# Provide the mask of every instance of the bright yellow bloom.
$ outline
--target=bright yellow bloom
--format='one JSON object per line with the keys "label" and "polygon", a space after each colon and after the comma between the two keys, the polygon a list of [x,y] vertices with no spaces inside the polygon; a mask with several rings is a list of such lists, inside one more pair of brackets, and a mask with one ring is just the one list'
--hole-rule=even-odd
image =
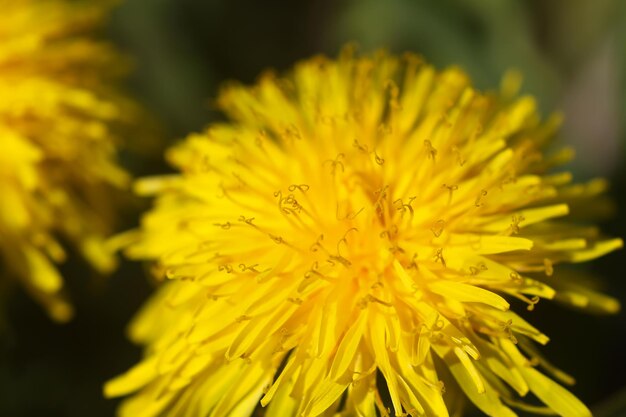
{"label": "bright yellow bloom", "polygon": [[[155,208],[145,216],[141,230],[128,234],[130,257],[156,260],[163,275],[170,278],[131,326],[131,337],[148,346],[143,362],[105,386],[108,397],[137,392],[122,405],[121,416],[244,417],[265,406],[264,416],[377,416],[446,416],[458,412],[465,397],[491,416],[514,416],[511,407],[543,412],[551,410],[566,416],[590,415],[581,402],[542,372],[568,383],[572,380],[538,355],[534,343],[547,344],[548,338],[510,309],[509,300],[520,299],[532,310],[540,298],[559,299],[610,311],[620,308],[616,301],[575,285],[565,276],[552,279],[556,264],[590,260],[622,246],[621,239],[599,240],[595,229],[567,223],[568,204],[598,194],[603,184],[569,185],[570,174],[551,172],[570,152],[541,153],[557,129],[558,117],[541,123],[532,97],[512,98],[510,82],[502,95],[482,94],[472,89],[467,76],[456,67],[439,73],[410,54],[400,59],[383,53],[357,59],[347,50],[336,62],[320,57],[301,63],[284,79],[266,75],[252,88],[229,84],[219,97],[219,104],[232,121],[213,125],[205,133],[193,135],[166,155],[182,173],[140,181],[139,192],[158,195]],[[532,392],[545,406],[524,404],[522,398]]]}
{"label": "bright yellow bloom", "polygon": [[113,265],[113,259],[103,246],[103,236],[108,232],[112,205],[110,187],[123,185],[128,182],[127,174],[115,163],[116,125],[127,117],[122,109],[128,105],[110,86],[122,73],[125,64],[110,46],[94,39],[92,33],[106,15],[110,2],[95,1],[83,2],[60,0],[0,0],[0,263],[3,279],[17,277],[29,292],[44,305],[54,319],[62,321],[71,318],[72,310],[62,293],[63,281],[55,265],[67,257],[60,241],[71,243],[100,271],[109,271]]}

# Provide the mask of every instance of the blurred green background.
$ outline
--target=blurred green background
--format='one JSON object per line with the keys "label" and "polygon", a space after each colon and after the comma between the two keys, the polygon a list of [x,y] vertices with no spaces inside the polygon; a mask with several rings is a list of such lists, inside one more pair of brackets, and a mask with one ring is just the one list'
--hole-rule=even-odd
{"label": "blurred green background", "polygon": [[[567,116],[561,139],[575,147],[579,156],[571,168],[580,180],[602,175],[611,179],[617,215],[602,224],[605,231],[614,236],[626,237],[626,174],[623,162],[626,158],[626,2],[618,0],[351,0],[286,1],[282,0],[128,0],[115,11],[106,34],[135,60],[136,68],[129,81],[129,89],[154,114],[164,130],[165,146],[219,117],[210,104],[221,82],[233,78],[250,84],[264,68],[287,69],[295,61],[321,52],[334,56],[344,43],[356,40],[362,52],[384,47],[396,52],[415,51],[439,67],[456,64],[466,69],[481,89],[497,88],[503,73],[513,67],[524,72],[524,91],[537,97],[544,113],[559,109]],[[76,255],[63,269],[78,315],[69,325],[56,325],[24,294],[16,291],[7,302],[0,338],[0,417],[112,417],[118,401],[102,399],[101,383],[135,363],[141,352],[124,338],[125,325],[152,290],[143,266],[125,261],[117,273],[107,279],[95,277]],[[626,314],[597,318],[542,302],[531,317],[554,340],[544,351],[553,362],[578,378],[573,391],[594,410],[597,417],[626,416]],[[608,255],[589,267],[606,291],[626,303],[623,252]],[[167,168],[157,155],[146,160],[125,159],[129,169],[141,175],[164,172]],[[119,230],[136,225],[139,209],[128,210]]]}

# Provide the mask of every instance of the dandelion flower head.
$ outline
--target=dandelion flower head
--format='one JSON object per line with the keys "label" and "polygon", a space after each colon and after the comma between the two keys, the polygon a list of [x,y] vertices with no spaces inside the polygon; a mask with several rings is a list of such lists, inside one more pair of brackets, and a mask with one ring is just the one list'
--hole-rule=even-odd
{"label": "dandelion flower head", "polygon": [[61,241],[71,243],[93,266],[104,272],[113,267],[112,257],[103,248],[103,237],[109,228],[111,209],[109,188],[121,186],[128,182],[127,174],[117,165],[115,158],[117,142],[114,126],[127,116],[121,115],[125,100],[111,87],[123,73],[124,61],[110,46],[97,40],[93,34],[106,15],[110,2],[98,1],[85,2],[58,0],[0,0],[0,143],[2,147],[0,154],[0,260],[3,278],[14,277],[47,309],[52,318],[63,322],[71,317],[72,310],[63,293],[63,282],[55,264],[61,263],[67,256]]}
{"label": "dandelion flower head", "polygon": [[145,358],[131,370],[106,384],[105,393],[110,396],[135,393],[123,403],[119,414],[130,417],[173,416],[414,416],[456,416],[466,399],[490,416],[513,416],[516,409],[573,416],[590,415],[586,407],[554,379],[570,384],[571,378],[542,358],[535,345],[548,343],[548,337],[510,309],[512,300],[522,300],[531,311],[540,299],[559,299],[610,311],[618,309],[616,301],[556,277],[559,263],[588,261],[622,246],[619,239],[601,239],[593,228],[567,223],[568,206],[601,192],[603,182],[572,186],[570,174],[553,172],[572,152],[543,153],[559,126],[558,115],[542,122],[531,97],[516,98],[511,77],[500,95],[475,92],[465,74],[456,67],[439,72],[413,55],[397,57],[381,52],[359,58],[347,48],[335,61],[320,56],[298,64],[285,78],[264,74],[255,86],[227,85],[217,100],[229,119],[191,136],[166,154],[180,173],[139,181],[138,191],[157,196],[155,207],[143,218],[142,228],[127,235],[129,256],[156,261],[157,269],[169,279],[131,325],[131,337],[147,346]]}

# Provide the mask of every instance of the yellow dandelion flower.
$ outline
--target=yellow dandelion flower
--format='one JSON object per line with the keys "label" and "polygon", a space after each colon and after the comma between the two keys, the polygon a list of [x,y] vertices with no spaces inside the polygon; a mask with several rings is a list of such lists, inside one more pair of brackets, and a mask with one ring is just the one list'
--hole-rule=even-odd
{"label": "yellow dandelion flower", "polygon": [[552,276],[557,263],[589,261],[623,245],[619,239],[601,240],[593,229],[563,221],[571,204],[599,193],[603,184],[569,185],[570,175],[552,171],[570,152],[542,153],[558,127],[558,117],[541,122],[532,97],[513,98],[509,81],[504,94],[482,94],[472,89],[467,76],[457,67],[438,72],[411,54],[400,58],[381,53],[359,58],[347,49],[336,62],[320,57],[300,63],[284,79],[265,74],[254,88],[231,84],[222,91],[218,102],[231,121],[212,125],[205,133],[193,135],[166,155],[182,173],[139,181],[139,192],[158,195],[155,208],[143,218],[142,229],[125,236],[130,257],[155,260],[168,281],[130,327],[132,338],[148,346],[142,362],[104,387],[108,397],[136,393],[121,405],[121,416],[268,416],[446,416],[457,413],[466,398],[490,416],[514,416],[512,408],[571,416],[589,416],[588,408],[549,376],[568,384],[572,379],[540,357],[534,343],[546,344],[549,338],[510,309],[510,300],[520,299],[532,310],[540,298],[572,300],[610,311],[618,308],[616,301]]}
{"label": "yellow dandelion flower", "polygon": [[63,281],[55,265],[66,259],[66,252],[60,241],[71,242],[98,270],[107,271],[113,267],[113,258],[103,248],[103,237],[109,228],[111,209],[109,186],[121,186],[128,182],[127,174],[115,163],[116,140],[114,125],[127,117],[123,110],[128,105],[109,85],[122,74],[124,62],[110,46],[94,39],[93,33],[108,11],[108,3],[100,1],[78,2],[59,0],[0,0],[0,142],[2,149],[0,156],[0,252],[3,279],[16,276],[34,297],[43,304],[54,319],[64,321],[71,317],[72,309],[63,295]]}

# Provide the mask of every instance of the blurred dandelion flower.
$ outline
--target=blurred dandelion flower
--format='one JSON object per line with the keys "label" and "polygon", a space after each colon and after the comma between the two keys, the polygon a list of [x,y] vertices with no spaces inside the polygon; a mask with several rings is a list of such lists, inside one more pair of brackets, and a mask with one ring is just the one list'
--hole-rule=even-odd
{"label": "blurred dandelion flower", "polygon": [[0,157],[0,251],[3,280],[9,276],[17,277],[31,294],[44,305],[54,320],[65,321],[71,317],[72,309],[64,296],[62,279],[55,265],[66,259],[66,252],[60,241],[71,243],[100,271],[109,271],[113,266],[113,258],[103,247],[103,236],[108,232],[112,208],[108,188],[123,186],[128,182],[128,176],[115,162],[116,143],[115,127],[129,115],[123,110],[128,104],[109,85],[123,74],[125,63],[110,46],[94,39],[92,34],[108,12],[110,2],[96,1],[91,2],[23,0],[0,0],[0,142],[2,146]]}
{"label": "blurred dandelion flower", "polygon": [[542,153],[559,126],[558,116],[541,123],[531,97],[514,98],[514,77],[504,84],[503,94],[482,94],[473,90],[465,73],[455,68],[439,72],[410,54],[400,58],[381,52],[360,59],[347,49],[336,62],[320,57],[299,63],[285,79],[265,74],[256,86],[227,85],[218,102],[232,121],[213,125],[205,133],[193,135],[166,155],[182,174],[144,179],[137,184],[140,193],[157,195],[156,207],[144,217],[142,228],[119,238],[132,258],[153,259],[170,282],[164,285],[131,326],[131,337],[147,346],[145,360],[104,387],[108,397],[137,392],[121,406],[121,416],[336,416],[445,416],[459,412],[465,397],[490,416],[514,416],[512,408],[571,416],[590,415],[585,405],[546,375],[570,384],[571,378],[542,359],[533,343],[546,344],[549,338],[511,310],[508,300],[519,299],[532,310],[541,298],[556,298],[609,311],[619,308],[617,301],[552,276],[557,263],[588,261],[622,246],[621,239],[601,240],[594,229],[562,221],[570,203],[594,196],[602,190],[603,182],[569,186],[570,174],[552,172],[571,152]]}

